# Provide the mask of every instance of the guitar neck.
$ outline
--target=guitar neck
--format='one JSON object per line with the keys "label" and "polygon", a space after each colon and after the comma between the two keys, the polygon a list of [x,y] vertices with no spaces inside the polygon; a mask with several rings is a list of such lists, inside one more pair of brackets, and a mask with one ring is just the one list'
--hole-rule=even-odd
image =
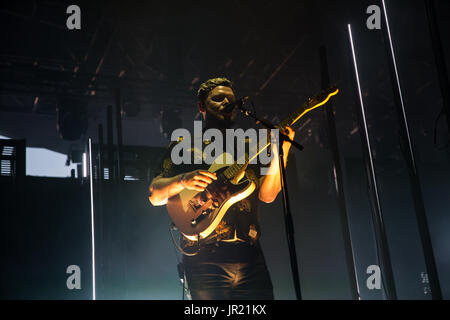
{"label": "guitar neck", "polygon": [[305,110],[307,110],[308,103],[304,103],[304,104],[291,114],[283,121],[282,121],[278,127],[280,130],[284,130],[285,128],[290,126],[296,122],[303,113],[305,113]]}
{"label": "guitar neck", "polygon": [[236,163],[232,165],[223,172],[225,176],[229,179],[233,178],[254,159],[272,143],[270,142],[269,141],[266,145],[259,150],[250,158],[249,158],[248,154],[245,154],[245,159],[246,159],[245,163],[242,164]]}
{"label": "guitar neck", "polygon": [[238,164],[236,163],[227,168],[223,173],[224,174],[226,178],[231,179],[241,170],[242,170],[247,163],[247,162],[244,164]]}
{"label": "guitar neck", "polygon": [[[297,122],[300,118],[310,111],[327,103],[330,98],[335,95],[340,91],[335,85],[324,90],[318,95],[314,97],[309,99],[299,107],[296,111],[291,114],[276,127],[281,131]],[[246,161],[244,164],[240,164],[236,163],[232,165],[224,171],[224,175],[228,178],[232,178],[238,173],[245,167],[256,157],[265,149],[270,146],[271,142],[270,141],[254,155],[249,159],[246,153]]]}

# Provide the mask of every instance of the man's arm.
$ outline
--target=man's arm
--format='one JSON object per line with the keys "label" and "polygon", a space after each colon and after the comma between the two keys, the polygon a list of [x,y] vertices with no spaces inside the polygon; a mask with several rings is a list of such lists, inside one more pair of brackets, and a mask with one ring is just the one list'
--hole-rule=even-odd
{"label": "man's arm", "polygon": [[[279,161],[279,156],[277,148],[272,145],[272,150],[273,158],[270,164],[267,174],[260,178],[260,188],[258,197],[262,201],[266,203],[270,203],[274,201],[281,190],[280,174]],[[287,163],[288,154],[292,143],[287,142],[283,142],[284,167],[286,167]],[[295,131],[288,127],[286,133],[292,141],[295,135]]]}
{"label": "man's arm", "polygon": [[159,206],[167,204],[167,199],[176,195],[185,189],[184,188],[181,179],[183,175],[182,174],[169,178],[165,178],[158,176],[153,179],[149,188],[150,195],[149,200],[153,206]]}
{"label": "man's arm", "polygon": [[155,177],[151,183],[149,190],[150,193],[149,200],[153,206],[159,206],[167,204],[167,200],[183,191],[185,189],[200,191],[204,191],[205,189],[212,181],[217,179],[216,174],[205,170],[196,170],[194,171],[167,178],[160,176]]}

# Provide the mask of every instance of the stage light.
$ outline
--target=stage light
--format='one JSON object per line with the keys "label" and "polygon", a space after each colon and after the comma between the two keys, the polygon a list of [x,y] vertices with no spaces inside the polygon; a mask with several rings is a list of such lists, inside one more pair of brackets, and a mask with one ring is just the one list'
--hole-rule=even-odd
{"label": "stage light", "polygon": [[83,153],[83,159],[82,157],[83,167],[83,177],[86,178],[87,176],[87,154],[85,153]]}
{"label": "stage light", "polygon": [[[360,83],[359,73],[354,46],[353,37],[350,23],[348,25],[348,29],[351,46],[353,60],[355,71],[356,79],[361,110],[364,127],[366,142],[369,150],[370,166],[372,178],[374,179],[375,185],[377,185],[376,178],[373,165],[373,161],[372,154],[371,150],[373,150],[370,142],[368,130],[368,126],[366,121],[366,117],[364,104],[362,94]],[[375,187],[376,200],[378,206],[380,205],[377,187]]]}

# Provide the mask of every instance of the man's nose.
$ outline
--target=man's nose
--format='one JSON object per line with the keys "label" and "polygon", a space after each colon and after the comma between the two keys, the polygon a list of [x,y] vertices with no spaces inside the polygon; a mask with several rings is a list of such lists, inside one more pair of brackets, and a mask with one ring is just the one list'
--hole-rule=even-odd
{"label": "man's nose", "polygon": [[229,103],[229,101],[226,97],[222,102],[219,110],[221,111],[224,110],[225,106]]}

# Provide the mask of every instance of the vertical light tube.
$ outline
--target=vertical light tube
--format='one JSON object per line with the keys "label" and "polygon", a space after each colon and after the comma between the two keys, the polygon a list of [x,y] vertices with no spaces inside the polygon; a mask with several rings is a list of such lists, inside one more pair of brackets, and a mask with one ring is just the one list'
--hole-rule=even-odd
{"label": "vertical light tube", "polygon": [[[386,47],[390,61],[391,77],[395,99],[395,104],[400,127],[400,137],[402,141],[402,145],[408,145],[402,151],[407,165],[410,182],[411,191],[414,204],[416,217],[418,225],[421,242],[424,254],[425,262],[431,290],[431,295],[433,300],[442,300],[442,291],[439,282],[438,273],[430,234],[429,225],[427,219],[422,190],[416,165],[406,113],[402,90],[401,88],[397,66],[390,29],[385,0],[381,0],[386,24],[386,28],[384,28],[384,34]],[[426,0],[425,4],[429,18],[432,10],[432,0]],[[443,96],[445,101],[445,94]]]}
{"label": "vertical light tube", "polygon": [[367,125],[364,105],[362,95],[360,84],[359,73],[356,58],[351,28],[351,24],[348,24],[349,37],[350,37],[352,53],[355,71],[357,83],[359,99],[360,101],[362,115],[362,119],[364,124],[364,127],[366,142],[368,146],[369,152],[368,152],[370,160],[370,168],[372,177],[375,184],[375,188],[374,188],[376,199],[377,205],[380,209],[379,195],[378,194],[376,176],[374,171],[372,153],[371,151],[372,149],[370,142],[368,131],[368,127]]}
{"label": "vertical light tube", "polygon": [[90,138],[88,139],[89,155],[89,174],[90,190],[91,212],[91,235],[92,257],[92,292],[93,300],[96,300],[96,285],[95,262],[95,245],[94,210],[94,203],[93,188],[93,184],[92,151],[92,139]]}
{"label": "vertical light tube", "polygon": [[383,284],[384,292],[388,300],[389,299],[397,300],[397,297],[392,267],[387,240],[387,236],[382,215],[378,191],[378,187],[375,173],[371,146],[369,137],[364,105],[362,95],[359,74],[354,45],[351,27],[349,23],[348,29],[354,66],[361,109],[360,126],[362,126],[364,130],[362,143],[363,142],[367,148],[368,159],[366,159],[366,164],[370,172],[367,172],[367,177],[369,181],[369,184],[373,192],[371,196],[372,198],[372,212],[374,225],[375,237],[377,248],[377,254],[382,272],[382,279],[386,280]]}
{"label": "vertical light tube", "polygon": [[[403,95],[399,79],[396,60],[393,47],[389,23],[387,15],[386,6],[384,0],[382,2],[384,13],[389,42],[392,58],[394,69],[396,81],[398,88],[400,101],[402,112],[403,119],[405,126],[407,137],[409,148],[409,150],[413,150],[410,135],[409,128],[406,116],[405,108],[403,99]],[[417,172],[414,155],[411,152],[411,158],[413,167],[415,172]]]}

